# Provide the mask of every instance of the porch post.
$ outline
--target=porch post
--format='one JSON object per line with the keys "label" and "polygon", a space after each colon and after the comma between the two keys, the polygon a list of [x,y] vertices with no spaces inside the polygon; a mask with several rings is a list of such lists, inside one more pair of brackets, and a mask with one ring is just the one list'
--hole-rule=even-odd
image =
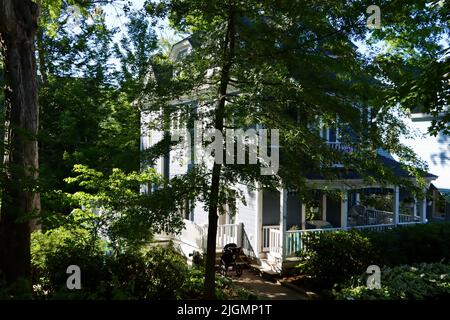
{"label": "porch post", "polygon": [[358,191],[355,195],[356,199],[354,200],[356,200],[356,204],[359,205],[360,203],[360,194]]}
{"label": "porch post", "polygon": [[400,187],[396,186],[394,188],[394,224],[398,226],[399,220],[400,205],[399,200],[399,188]]}
{"label": "porch post", "polygon": [[322,220],[325,221],[326,221],[327,217],[327,198],[326,194],[323,194],[322,197]]}
{"label": "porch post", "polygon": [[262,241],[263,236],[262,232],[263,224],[263,190],[258,187],[257,189],[256,210],[257,215],[255,223],[256,223],[255,234],[256,251],[255,253],[259,258],[259,254],[263,251],[262,248]]}
{"label": "porch post", "polygon": [[426,223],[427,221],[426,215],[427,203],[426,194],[426,190],[424,190],[423,193],[422,205],[421,212],[421,223]]}
{"label": "porch post", "polygon": [[281,252],[282,258],[286,257],[285,256],[286,240],[286,231],[287,227],[286,223],[287,217],[287,204],[288,194],[287,189],[284,188],[280,190],[280,234],[281,240],[280,238]]}
{"label": "porch post", "polygon": [[244,233],[244,225],[241,221],[241,223],[239,223],[236,230],[237,234],[236,233],[237,242],[237,246],[239,247],[243,247],[244,241],[243,243]]}
{"label": "porch post", "polygon": [[341,200],[341,228],[347,228],[348,220],[348,198],[347,189],[343,189],[344,195],[343,193],[343,197]]}
{"label": "porch post", "polygon": [[414,201],[413,212],[413,217],[416,218],[417,216],[417,206],[418,202],[417,201],[417,197],[414,197]]}
{"label": "porch post", "polygon": [[304,230],[306,229],[306,206],[304,202],[304,199],[302,199],[301,208],[301,229]]}

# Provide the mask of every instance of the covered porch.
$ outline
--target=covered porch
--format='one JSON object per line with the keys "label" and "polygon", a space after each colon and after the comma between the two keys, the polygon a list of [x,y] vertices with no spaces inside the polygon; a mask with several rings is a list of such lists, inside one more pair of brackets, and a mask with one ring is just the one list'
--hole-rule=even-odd
{"label": "covered porch", "polygon": [[[419,200],[406,190],[402,190],[397,186],[385,187],[381,186],[341,185],[336,187],[332,190],[340,196],[329,196],[330,192],[320,188],[314,189],[312,196],[307,200],[302,199],[297,193],[283,189],[276,192],[261,191],[259,219],[261,231],[261,236],[258,240],[257,251],[260,258],[278,264],[280,269],[284,262],[294,259],[298,252],[305,249],[304,239],[308,234],[353,229],[378,231],[399,226],[426,222],[426,215],[427,205],[425,197]],[[377,200],[380,197],[382,201]]]}

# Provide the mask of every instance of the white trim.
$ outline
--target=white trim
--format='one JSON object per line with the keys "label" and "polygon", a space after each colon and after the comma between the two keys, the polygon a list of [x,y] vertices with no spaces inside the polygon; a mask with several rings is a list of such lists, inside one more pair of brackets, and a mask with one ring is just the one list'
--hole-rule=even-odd
{"label": "white trim", "polygon": [[263,236],[264,238],[262,221],[263,217],[263,190],[258,186],[256,198],[256,227],[255,231],[256,245],[256,250],[255,254],[259,255],[258,254],[263,251]]}
{"label": "white trim", "polygon": [[287,218],[287,207],[288,193],[287,189],[284,188],[280,190],[280,232],[281,238],[280,242],[281,248],[281,256],[284,257],[284,252],[286,247],[285,242],[286,242],[286,238],[284,236],[287,230],[286,231],[287,224],[286,226]]}
{"label": "white trim", "polygon": [[394,198],[393,196],[394,201],[393,205],[394,207],[394,224],[397,225],[398,225],[399,221],[400,208],[399,193],[399,188],[400,187],[396,186],[394,188]]}
{"label": "white trim", "polygon": [[343,196],[341,200],[341,228],[347,228],[348,220],[348,193],[346,189],[344,189],[343,192],[344,192]]}
{"label": "white trim", "polygon": [[300,211],[301,217],[301,229],[304,230],[306,229],[306,206],[303,199],[302,198],[301,209],[301,213]]}
{"label": "white trim", "polygon": [[423,193],[423,196],[421,210],[421,221],[422,223],[426,223],[427,222],[426,215],[427,204],[426,193],[426,189]]}

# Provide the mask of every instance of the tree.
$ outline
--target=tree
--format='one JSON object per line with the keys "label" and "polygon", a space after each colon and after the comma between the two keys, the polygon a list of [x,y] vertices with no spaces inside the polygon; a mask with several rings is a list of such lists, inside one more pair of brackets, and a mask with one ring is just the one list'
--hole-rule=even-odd
{"label": "tree", "polygon": [[368,43],[376,46],[383,45],[385,49],[373,52],[374,66],[379,70],[379,77],[387,80],[392,84],[390,98],[396,101],[404,108],[410,111],[427,113],[434,117],[428,130],[431,135],[436,135],[441,131],[450,135],[450,113],[448,109],[450,98],[450,65],[449,61],[450,51],[448,35],[450,31],[449,6],[444,5],[444,1],[424,0],[406,4],[399,1],[392,2],[388,1],[378,3],[382,13],[382,28],[374,31],[368,36]]}
{"label": "tree", "polygon": [[0,274],[9,284],[20,278],[30,278],[30,230],[34,227],[29,218],[29,214],[36,214],[40,208],[39,194],[35,191],[35,183],[38,176],[38,150],[37,137],[39,121],[37,77],[34,44],[38,25],[39,9],[37,4],[29,0],[5,0],[0,3],[0,31],[4,61],[6,86],[5,97],[6,126],[5,139],[6,145],[2,178],[2,198],[0,218]]}
{"label": "tree", "polygon": [[[260,187],[291,187],[303,193],[309,188],[306,182],[309,173],[314,172],[325,177],[336,178],[340,172],[332,164],[337,161],[344,163],[346,168],[360,173],[369,179],[400,182],[393,174],[379,164],[376,149],[382,148],[398,155],[410,164],[417,164],[417,160],[408,149],[398,143],[398,136],[406,130],[392,111],[393,105],[385,101],[385,85],[375,81],[366,61],[357,52],[351,40],[363,37],[367,31],[359,2],[350,3],[306,1],[216,1],[176,0],[172,1],[147,2],[147,10],[153,16],[161,17],[168,16],[176,31],[190,32],[194,50],[186,57],[173,63],[175,77],[157,82],[149,93],[151,101],[149,109],[163,118],[155,120],[153,126],[168,131],[166,119],[180,118],[188,128],[193,119],[202,121],[207,130],[212,128],[222,133],[229,130],[250,128],[258,125],[268,129],[280,129],[280,169],[271,175],[261,175],[261,168],[266,167],[261,156],[257,164],[232,164],[215,161],[212,167],[198,162],[205,186],[199,197],[205,202],[208,215],[208,232],[205,279],[205,298],[212,299],[214,295],[217,220],[223,206],[233,197],[229,187],[239,183],[254,186],[258,183]],[[319,124],[341,127],[342,139],[355,149],[350,153],[341,153],[331,150],[320,137]],[[193,108],[172,103],[187,97],[195,101]],[[165,143],[164,153],[170,150],[170,144],[163,140],[156,149]],[[216,160],[222,157],[215,149]],[[201,147],[212,145],[210,141]]]}

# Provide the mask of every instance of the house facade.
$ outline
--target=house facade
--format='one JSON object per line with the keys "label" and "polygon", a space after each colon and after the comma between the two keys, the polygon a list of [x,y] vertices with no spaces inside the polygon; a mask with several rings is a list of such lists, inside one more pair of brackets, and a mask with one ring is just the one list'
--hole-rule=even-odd
{"label": "house facade", "polygon": [[[297,261],[296,254],[304,248],[304,239],[312,233],[351,229],[376,230],[427,222],[427,212],[429,205],[426,198],[419,201],[407,191],[395,185],[366,184],[361,176],[344,171],[338,180],[327,180],[313,173],[308,178],[309,189],[313,190],[307,201],[294,191],[286,189],[275,190],[265,190],[256,185],[237,185],[233,187],[246,199],[236,198],[235,203],[225,208],[226,214],[219,216],[217,235],[217,250],[221,250],[226,243],[236,243],[243,248],[244,252],[255,259],[262,269],[274,272],[280,272]],[[186,228],[178,235],[159,235],[158,240],[170,239],[188,257],[194,251],[205,251],[208,213],[204,208],[204,204],[199,201],[183,210]],[[189,163],[181,161],[176,150],[156,161],[155,169],[164,176],[169,179],[177,175],[184,174],[190,169]],[[153,119],[151,114],[143,113],[141,118],[142,124],[141,149],[145,150],[161,140],[163,133],[156,131],[149,132],[146,125]],[[320,131],[321,136],[332,149],[339,150],[346,150],[345,143],[341,142],[337,130],[323,127]],[[390,155],[380,150],[379,160],[398,175],[412,179]],[[188,54],[193,49],[188,38],[174,45],[171,55],[172,60]],[[428,186],[438,177],[430,174],[425,176]]]}

